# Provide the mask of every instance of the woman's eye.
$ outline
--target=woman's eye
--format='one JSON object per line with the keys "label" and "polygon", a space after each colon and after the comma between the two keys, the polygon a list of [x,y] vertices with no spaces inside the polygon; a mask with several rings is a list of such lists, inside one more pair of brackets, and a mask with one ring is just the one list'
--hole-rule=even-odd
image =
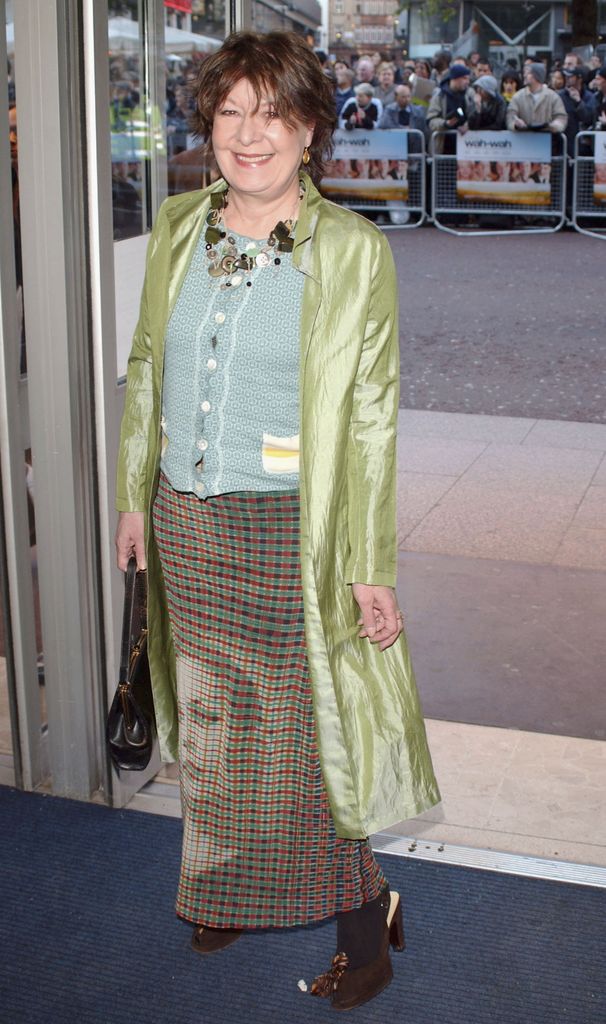
{"label": "woman's eye", "polygon": [[224,116],[228,116],[236,114],[235,110],[229,108],[225,108],[225,109],[221,111],[221,115]]}

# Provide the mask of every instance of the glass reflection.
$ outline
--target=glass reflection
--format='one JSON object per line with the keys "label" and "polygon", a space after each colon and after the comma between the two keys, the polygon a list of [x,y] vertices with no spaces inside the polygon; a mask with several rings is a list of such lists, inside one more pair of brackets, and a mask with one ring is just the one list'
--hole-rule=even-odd
{"label": "glass reflection", "polygon": [[[8,131],[10,146],[12,197],[12,224],[15,267],[19,349],[19,374],[23,378],[27,372],[26,338],[24,308],[23,263],[21,236],[21,205],[19,183],[18,109],[15,79],[15,39],[11,5],[7,4],[6,40],[8,61],[7,69],[8,83]],[[41,714],[41,723],[46,723],[46,715],[44,691],[44,663],[37,567],[33,458],[31,448],[27,447],[23,452],[23,484],[26,491],[30,554],[35,621],[35,634]],[[9,633],[8,607],[4,607],[4,598],[7,593],[7,584],[4,576],[6,565],[1,565],[0,570],[0,653],[0,759],[11,754],[12,746],[7,674],[7,637]],[[10,545],[11,539],[7,536],[5,543]],[[10,224],[4,224],[5,229],[10,230]]]}
{"label": "glass reflection", "polygon": [[219,47],[224,37],[225,8],[223,0],[164,0],[164,48],[156,57],[161,67],[153,69],[162,82],[162,102],[152,103],[146,91],[145,62],[146,47],[145,30],[146,6],[139,0],[108,0],[108,32],[114,240],[136,237],[150,229],[152,216],[149,198],[152,185],[152,166],[155,160],[158,169],[166,159],[166,175],[159,173],[156,187],[159,201],[167,195],[203,187],[219,172],[207,158],[204,145],[191,134],[189,119],[192,108],[191,90],[200,61]]}

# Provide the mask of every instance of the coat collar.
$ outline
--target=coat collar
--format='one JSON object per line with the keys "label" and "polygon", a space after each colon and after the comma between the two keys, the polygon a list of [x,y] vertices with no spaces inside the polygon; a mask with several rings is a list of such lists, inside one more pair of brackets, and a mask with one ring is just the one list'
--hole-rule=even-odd
{"label": "coat collar", "polygon": [[[169,298],[169,312],[173,307],[182,284],[183,278],[199,239],[210,205],[210,194],[226,190],[227,184],[223,178],[219,178],[210,187],[181,195],[168,202],[166,213],[170,226],[171,252],[171,265],[174,271],[170,275]],[[293,254],[293,266],[320,285],[321,277],[319,261],[314,258],[314,248],[310,243],[315,232],[323,199],[307,173],[301,172],[304,191],[296,227]]]}

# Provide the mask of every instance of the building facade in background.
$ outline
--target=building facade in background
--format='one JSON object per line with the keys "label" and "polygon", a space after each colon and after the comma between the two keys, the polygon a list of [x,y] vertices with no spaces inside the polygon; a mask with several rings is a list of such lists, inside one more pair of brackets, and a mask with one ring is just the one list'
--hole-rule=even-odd
{"label": "building facade in background", "polygon": [[[347,50],[356,53],[378,50],[387,57],[402,54],[412,57],[431,57],[441,47],[464,56],[475,50],[490,57],[497,68],[514,59],[521,63],[526,55],[550,60],[562,56],[571,46],[570,0],[462,0],[448,5],[450,13],[445,16],[429,12],[426,0],[411,0],[406,4],[392,0],[329,0],[328,28],[329,48],[334,53],[344,55]],[[596,36],[597,41],[606,41],[606,0],[600,0]]]}
{"label": "building facade in background", "polygon": [[[318,35],[322,20],[321,8],[317,0],[298,0],[291,2],[279,3],[272,0],[252,0],[250,11],[251,28],[258,32],[281,31],[294,31],[300,34],[312,33],[315,41]],[[164,4],[167,9],[167,23],[172,27],[207,35],[214,35],[213,28],[219,23],[222,29],[225,22],[225,0],[164,0]]]}
{"label": "building facade in background", "polygon": [[397,44],[396,33],[399,23],[399,5],[397,0],[331,0],[329,8],[329,19],[328,32],[330,50],[336,52],[346,49],[358,52],[377,50],[390,53]]}

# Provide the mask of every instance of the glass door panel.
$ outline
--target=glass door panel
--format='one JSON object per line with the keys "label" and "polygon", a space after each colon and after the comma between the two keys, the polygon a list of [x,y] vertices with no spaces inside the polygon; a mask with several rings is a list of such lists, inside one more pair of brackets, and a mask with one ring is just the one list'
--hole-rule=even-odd
{"label": "glass door panel", "polygon": [[0,781],[7,781],[12,771],[13,780],[30,787],[41,781],[47,728],[44,692],[44,661],[41,630],[36,547],[34,465],[29,435],[26,327],[24,312],[23,272],[19,178],[19,108],[15,77],[15,29],[12,3],[0,3],[6,29],[0,52],[6,47],[7,76],[5,137],[9,140],[10,156],[1,166],[3,196],[10,195],[11,218],[5,225],[7,245],[3,252],[1,300],[2,304],[3,390],[2,399],[3,433],[1,457],[2,497],[0,568]]}
{"label": "glass door panel", "polygon": [[[123,409],[126,366],[138,314],[148,238],[157,210],[167,195],[206,185],[212,172],[189,128],[190,90],[199,62],[220,46],[225,33],[223,3],[164,3],[159,0],[109,0],[102,10],[91,0],[87,0],[85,14],[89,91],[87,106],[95,109],[98,125],[90,156],[98,243],[97,268],[92,291],[98,291],[98,312],[94,327],[100,407],[103,422],[100,452],[105,500],[102,510],[107,550],[103,552],[106,595],[107,645],[108,664],[117,666],[124,578],[116,569],[112,542],[117,516],[114,510],[114,487],[119,425]],[[145,772],[113,775],[114,803],[123,805],[158,771],[160,764],[157,754]],[[107,697],[112,697],[116,681],[109,677]]]}

